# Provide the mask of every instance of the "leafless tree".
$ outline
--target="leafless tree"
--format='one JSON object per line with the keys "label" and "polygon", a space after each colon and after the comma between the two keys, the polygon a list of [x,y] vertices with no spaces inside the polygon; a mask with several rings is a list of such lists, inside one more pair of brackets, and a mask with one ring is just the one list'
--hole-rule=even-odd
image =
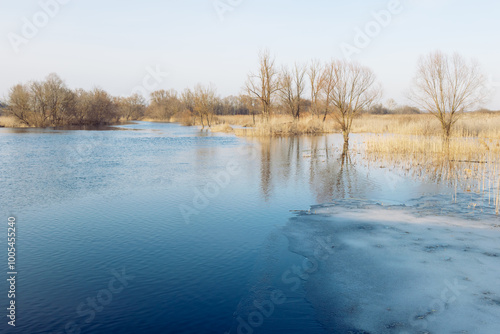
{"label": "leafless tree", "polygon": [[145,98],[141,95],[136,93],[128,97],[120,97],[115,99],[115,104],[116,102],[118,108],[117,112],[128,121],[129,120],[137,120],[143,117],[146,109],[146,102]]}
{"label": "leafless tree", "polygon": [[258,109],[260,102],[257,98],[245,94],[241,94],[239,97],[240,102],[243,107],[247,110],[249,115],[252,115],[253,124],[255,124],[255,116],[256,112]]}
{"label": "leafless tree", "polygon": [[75,91],[76,97],[76,106],[73,112],[73,116],[75,120],[75,125],[84,125],[88,124],[88,115],[90,115],[92,108],[92,93],[83,89],[78,89]]}
{"label": "leafless tree", "polygon": [[10,89],[7,112],[28,126],[39,127],[70,125],[93,125],[106,124],[119,121],[121,117],[132,119],[140,118],[143,114],[146,102],[142,96],[136,95],[125,98],[114,98],[102,89],[95,88],[91,91],[86,91],[82,89],[73,90],[69,89],[61,78],[55,74],[49,74],[45,80],[16,85]]}
{"label": "leafless tree", "polygon": [[186,88],[182,93],[181,97],[181,101],[185,109],[191,113],[194,117],[195,111],[195,107],[194,109],[195,103],[194,94],[192,90],[190,88]]}
{"label": "leafless tree", "polygon": [[49,116],[49,121],[51,125],[56,126],[71,123],[71,120],[69,119],[70,111],[74,109],[75,101],[75,94],[69,89],[68,89],[62,79],[57,74],[53,73],[48,76],[44,82],[38,84],[36,83],[33,85],[37,86],[39,85],[41,89],[36,91],[41,91],[41,93],[38,97],[43,103],[47,109],[46,111]]}
{"label": "leafless tree", "polygon": [[354,118],[363,110],[369,108],[370,105],[379,98],[381,92],[380,88],[375,86],[375,75],[371,69],[354,62],[342,60],[338,60],[332,62],[329,74],[334,85],[332,91],[329,93],[332,104],[334,108],[332,113],[335,120],[339,125],[344,137],[344,151],[348,150],[349,136],[351,131]]}
{"label": "leafless tree", "polygon": [[281,101],[287,112],[291,114],[296,121],[300,118],[301,107],[306,84],[306,66],[295,64],[291,72],[287,67],[283,67],[280,75],[279,96]]}
{"label": "leafless tree", "polygon": [[258,98],[262,107],[262,114],[265,120],[268,120],[272,110],[272,105],[275,95],[279,89],[279,74],[275,64],[275,60],[267,49],[259,53],[259,69],[257,73],[249,73],[245,86],[248,95]]}
{"label": "leafless tree", "polygon": [[220,99],[217,95],[216,89],[214,85],[204,86],[199,84],[195,87],[194,94],[194,108],[195,112],[200,118],[203,129],[205,127],[204,120],[205,119],[208,126],[211,127],[213,117],[217,109],[220,105]]}
{"label": "leafless tree", "polygon": [[85,123],[91,125],[105,124],[109,123],[116,118],[117,111],[117,107],[112,98],[107,92],[102,89],[98,88],[94,88],[89,95],[89,109],[87,110],[86,121]]}
{"label": "leafless tree", "polygon": [[57,126],[72,123],[71,116],[76,104],[74,92],[68,89],[62,80],[55,74],[50,74],[45,81],[36,82],[32,82],[26,85],[17,85],[12,88],[9,95],[9,113],[17,118],[23,123],[29,126],[43,127],[48,126]]}
{"label": "leafless tree", "polygon": [[308,67],[307,74],[311,91],[310,90],[311,96],[310,94],[311,104],[310,109],[312,116],[317,115],[319,118],[321,107],[321,92],[323,88],[324,82],[324,77],[322,74],[323,70],[323,66],[319,60],[313,60]]}
{"label": "leafless tree", "polygon": [[7,111],[7,114],[11,115],[15,117],[22,123],[28,126],[32,126],[35,125],[31,123],[31,98],[29,89],[26,85],[18,84],[10,88],[9,95]]}
{"label": "leafless tree", "polygon": [[469,111],[480,105],[485,100],[486,96],[485,84],[486,80],[480,69],[479,65],[475,60],[468,61],[458,54],[451,56],[446,55],[439,51],[436,51],[420,58],[417,68],[417,73],[414,79],[413,87],[410,92],[410,99],[422,109],[427,111],[435,116],[441,124],[443,135],[444,143],[448,143],[453,125],[454,125],[464,111]]}
{"label": "leafless tree", "polygon": [[182,104],[177,92],[172,89],[170,90],[162,90],[154,91],[150,96],[150,104],[147,109],[147,116],[156,119],[169,120],[173,116],[178,113],[182,111]]}
{"label": "leafless tree", "polygon": [[325,122],[328,114],[332,113],[333,109],[333,94],[337,84],[338,77],[336,72],[338,68],[335,61],[331,61],[324,66],[320,76],[321,85],[319,89],[319,99],[320,97],[319,105],[321,106],[323,113],[323,122]]}

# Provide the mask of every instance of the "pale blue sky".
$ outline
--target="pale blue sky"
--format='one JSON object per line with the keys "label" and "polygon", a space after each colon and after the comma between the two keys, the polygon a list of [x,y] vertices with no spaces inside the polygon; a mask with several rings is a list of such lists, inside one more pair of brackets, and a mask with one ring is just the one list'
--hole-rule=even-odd
{"label": "pale blue sky", "polygon": [[[295,61],[304,62],[313,58],[324,60],[343,57],[340,47],[343,43],[353,44],[356,28],[364,29],[365,25],[374,20],[372,13],[388,8],[389,0],[364,1],[360,0],[340,1],[314,0],[302,1],[280,0],[217,0],[223,3],[236,3],[232,11],[226,11],[223,22],[214,8],[215,0],[145,0],[141,1],[119,0],[68,0],[37,34],[15,52],[9,40],[9,34],[13,33],[22,36],[23,16],[32,21],[34,15],[42,10],[38,1],[30,0],[11,1],[0,0],[0,96],[6,96],[9,87],[17,83],[42,78],[52,72],[58,73],[71,88],[80,87],[88,89],[98,85],[115,95],[129,95],[142,81],[147,74],[147,68],[158,66],[170,74],[157,88],[181,90],[194,84],[214,82],[222,96],[240,93],[248,71],[255,68],[259,48],[270,48],[279,64],[290,64]],[[488,106],[500,110],[500,42],[499,28],[500,2],[488,0],[469,1],[461,0],[400,0],[404,11],[393,16],[391,23],[372,38],[370,45],[351,58],[372,67],[384,89],[384,99],[393,98],[401,103],[405,102],[404,94],[411,82],[419,55],[438,49],[448,52],[457,51],[466,56],[476,58],[493,81],[492,90],[496,92]]]}

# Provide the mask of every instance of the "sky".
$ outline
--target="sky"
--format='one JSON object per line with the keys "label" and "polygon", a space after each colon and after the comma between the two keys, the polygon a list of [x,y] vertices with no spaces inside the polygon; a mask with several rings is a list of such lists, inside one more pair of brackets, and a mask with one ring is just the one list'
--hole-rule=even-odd
{"label": "sky", "polygon": [[488,80],[491,96],[485,107],[500,110],[500,38],[498,22],[500,10],[500,2],[488,0],[467,1],[463,0],[313,0],[303,1],[281,0],[119,0],[22,0],[16,1],[0,0],[0,99],[6,97],[10,87],[18,83],[44,79],[50,73],[57,73],[70,88],[102,88],[114,95],[126,96],[136,92],[147,94],[156,89],[175,89],[180,91],[198,83],[215,85],[222,96],[241,94],[248,72],[257,69],[259,49],[269,49],[280,66],[308,62],[313,59],[324,60],[348,58],[372,68],[384,90],[383,102],[391,98],[400,104],[410,103],[406,98],[420,56],[438,50],[448,53],[456,52],[479,61]]}

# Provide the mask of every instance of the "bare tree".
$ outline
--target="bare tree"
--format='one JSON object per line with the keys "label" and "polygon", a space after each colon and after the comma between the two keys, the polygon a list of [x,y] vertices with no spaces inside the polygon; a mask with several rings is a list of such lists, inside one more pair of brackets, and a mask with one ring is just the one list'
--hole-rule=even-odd
{"label": "bare tree", "polygon": [[478,63],[472,60],[468,62],[461,55],[457,54],[450,56],[437,51],[420,58],[417,69],[417,73],[414,79],[413,87],[410,92],[410,99],[423,109],[434,115],[439,121],[442,127],[444,143],[448,143],[453,125],[454,125],[464,111],[471,110],[476,107],[486,99],[485,78],[481,71]]}
{"label": "bare tree", "polygon": [[279,96],[282,103],[286,110],[293,116],[294,120],[298,120],[300,118],[301,106],[305,89],[306,79],[306,66],[295,64],[291,72],[287,67],[283,67],[282,71],[280,75]]}
{"label": "bare tree", "polygon": [[321,86],[319,91],[320,105],[323,109],[323,122],[325,122],[328,114],[332,113],[333,109],[333,94],[336,87],[338,81],[338,77],[336,72],[338,68],[335,61],[331,61],[325,65],[321,73]]}
{"label": "bare tree", "polygon": [[394,99],[390,98],[386,101],[387,108],[391,111],[393,111],[397,109],[398,108],[398,104],[397,103]]}
{"label": "bare tree", "polygon": [[7,111],[7,114],[14,116],[16,118],[22,123],[28,126],[32,126],[31,115],[32,111],[31,106],[31,98],[29,89],[26,85],[18,84],[10,88],[9,95]]}
{"label": "bare tree", "polygon": [[75,120],[75,125],[84,125],[88,124],[88,115],[90,115],[92,108],[92,93],[83,89],[78,89],[75,91],[76,97],[76,106],[73,112],[73,116]]}
{"label": "bare tree", "polygon": [[323,66],[319,60],[313,60],[309,66],[308,71],[307,69],[307,74],[309,81],[311,92],[310,98],[311,102],[310,110],[312,115],[317,115],[319,118],[321,106],[321,92],[323,88],[324,82],[324,77],[322,74]]}
{"label": "bare tree", "polygon": [[205,118],[209,127],[211,127],[212,120],[215,113],[217,109],[220,105],[220,99],[217,95],[216,88],[211,84],[208,86],[204,86],[199,84],[195,87],[194,94],[194,109],[200,118],[203,129],[204,127],[204,118]]}
{"label": "bare tree", "polygon": [[[86,91],[82,89],[70,90],[59,76],[55,74],[49,74],[44,81],[35,81],[24,85],[18,84],[10,89],[7,112],[28,126],[39,127],[70,125],[91,125],[108,124],[114,121],[118,121],[122,112],[130,118],[140,117],[145,101],[141,96],[132,96],[118,101],[102,89],[95,89],[91,91]],[[122,107],[127,103],[132,105],[133,112]]]}
{"label": "bare tree", "polygon": [[333,113],[333,117],[340,127],[344,137],[344,151],[348,151],[349,136],[351,131],[354,118],[363,110],[368,108],[373,102],[377,100],[381,92],[380,88],[375,87],[375,75],[371,69],[353,62],[342,60],[332,62],[329,74],[334,85],[332,90],[329,94],[334,108]]}
{"label": "bare tree", "polygon": [[90,113],[88,116],[88,124],[96,125],[109,123],[115,118],[117,111],[116,105],[113,101],[113,98],[107,92],[100,88],[94,88],[91,92],[91,106]]}
{"label": "bare tree", "polygon": [[182,104],[177,92],[173,89],[169,90],[161,90],[155,91],[150,94],[150,104],[147,109],[147,116],[157,119],[168,120],[173,116],[178,113],[182,111]]}
{"label": "bare tree", "polygon": [[242,94],[239,97],[240,104],[246,109],[249,115],[252,115],[253,124],[255,124],[255,114],[257,109],[258,109],[260,102],[257,98],[248,95]]}
{"label": "bare tree", "polygon": [[264,50],[259,53],[259,69],[257,73],[249,73],[245,86],[248,95],[258,98],[262,107],[262,114],[265,120],[268,120],[272,110],[272,105],[275,94],[279,91],[279,74],[276,68],[275,61],[271,56],[268,50]]}
{"label": "bare tree", "polygon": [[32,82],[30,85],[30,91],[32,99],[30,121],[34,127],[45,127],[49,125],[49,120],[50,116],[48,102],[46,98],[45,90],[43,82]]}
{"label": "bare tree", "polygon": [[72,113],[75,107],[75,94],[67,88],[63,81],[55,74],[50,74],[45,81],[33,82],[26,85],[16,85],[10,90],[9,112],[23,123],[29,126],[43,127],[48,126],[57,126],[72,123]]}
{"label": "bare tree", "polygon": [[124,97],[116,98],[115,102],[118,108],[117,112],[128,121],[129,120],[137,120],[143,117],[146,109],[146,102],[145,98],[141,95],[136,93],[128,97]]}
{"label": "bare tree", "polygon": [[49,121],[51,125],[56,126],[71,123],[70,115],[72,110],[74,109],[75,101],[75,96],[73,92],[67,88],[63,80],[56,74],[54,73],[48,75],[45,81],[39,84],[41,89],[41,94],[39,97],[43,102],[47,109],[46,111],[49,116]]}

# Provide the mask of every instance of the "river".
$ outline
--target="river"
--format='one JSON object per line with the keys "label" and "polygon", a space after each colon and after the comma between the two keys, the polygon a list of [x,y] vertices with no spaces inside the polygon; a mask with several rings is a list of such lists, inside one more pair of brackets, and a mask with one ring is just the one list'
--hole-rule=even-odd
{"label": "river", "polygon": [[[318,315],[318,305],[307,298],[307,285],[281,278],[288,269],[302,262],[303,257],[290,246],[290,225],[298,211],[307,212],[313,205],[354,198],[396,204],[424,196],[437,195],[449,196],[454,191],[444,184],[424,183],[407,177],[387,167],[370,164],[355,150],[348,159],[341,158],[341,135],[287,138],[248,139],[171,124],[137,122],[127,125],[95,130],[33,129],[0,129],[0,218],[7,224],[8,216],[15,216],[17,225],[17,323],[13,333],[262,333],[326,333],[334,331]],[[352,135],[353,146],[361,145],[361,137]],[[6,310],[8,300],[4,296],[0,300],[1,309]],[[8,288],[4,280],[2,292]]]}

